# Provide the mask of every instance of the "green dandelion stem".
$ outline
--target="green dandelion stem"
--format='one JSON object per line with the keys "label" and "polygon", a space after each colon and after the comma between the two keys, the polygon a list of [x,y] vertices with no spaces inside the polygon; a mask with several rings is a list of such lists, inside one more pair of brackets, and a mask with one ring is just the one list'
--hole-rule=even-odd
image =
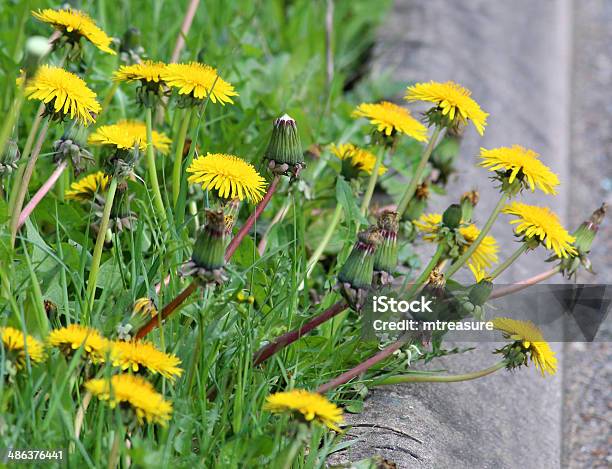
{"label": "green dandelion stem", "polygon": [[361,207],[360,211],[364,217],[367,213],[374,190],[377,182],[379,170],[384,158],[386,151],[384,147],[378,152],[375,164],[369,179],[367,188],[363,198]]}
{"label": "green dandelion stem", "polygon": [[284,469],[291,469],[293,466],[293,462],[302,448],[308,441],[311,433],[310,426],[305,423],[299,423],[297,431],[293,437],[291,442],[278,456],[272,467],[278,467]]}
{"label": "green dandelion stem", "polygon": [[378,363],[390,356],[408,342],[411,338],[411,334],[404,334],[396,341],[366,360],[351,369],[319,387],[316,391],[321,394],[329,391],[347,382],[363,373]]}
{"label": "green dandelion stem", "polygon": [[[282,221],[288,212],[290,207],[291,202],[288,198],[283,204],[271,221],[266,230],[262,236],[260,241],[258,245],[258,251],[261,257],[264,252],[267,245],[268,238],[272,230],[278,223]],[[313,180],[316,180],[316,177],[313,177]]]}
{"label": "green dandelion stem", "polygon": [[[11,215],[11,246],[14,246],[18,227],[19,218],[27,192],[29,183],[31,178],[39,155],[49,127],[49,119],[45,119],[44,123],[38,134],[37,140],[31,155],[29,149],[31,148],[30,137],[29,135],[24,152],[23,159],[29,159],[22,174],[17,174],[15,185],[11,197],[13,200]],[[33,127],[37,127],[36,122]],[[30,146],[28,147],[29,142]]]}
{"label": "green dandelion stem", "polygon": [[176,206],[179,198],[181,185],[181,179],[184,145],[189,127],[194,108],[190,107],[185,110],[183,118],[175,144],[176,145],[173,165],[172,182],[172,193],[174,206]]}
{"label": "green dandelion stem", "polygon": [[[6,145],[12,132],[20,112],[24,99],[24,84],[22,83],[17,89],[10,108],[8,112],[4,114],[5,118],[2,128],[0,131],[0,151],[4,151]],[[25,76],[22,72],[21,78],[25,83]]]}
{"label": "green dandelion stem", "polygon": [[417,292],[420,286],[422,286],[428,279],[431,273],[438,264],[445,250],[445,245],[440,244],[429,262],[425,268],[421,273],[417,279],[413,282],[407,296],[409,298]]}
{"label": "green dandelion stem", "polygon": [[[43,118],[44,109],[45,109],[43,104],[41,104],[38,109],[36,116],[32,124],[21,155],[21,162],[25,161],[29,158],[35,138],[38,134],[38,130]],[[18,182],[22,180],[26,168],[24,165],[20,165],[13,179],[14,183],[9,200],[9,213],[12,213],[14,207],[17,199],[19,185]]]}
{"label": "green dandelion stem", "polygon": [[441,131],[440,127],[436,126],[434,131],[422,155],[416,170],[411,180],[398,205],[397,211],[401,220],[401,218],[414,194],[418,185],[421,181],[422,176],[428,161],[432,153]]}
{"label": "green dandelion stem", "polygon": [[108,462],[108,469],[115,469],[118,465],[120,456],[122,433],[116,430],[113,440]]}
{"label": "green dandelion stem", "polygon": [[153,194],[153,202],[158,216],[164,225],[167,222],[166,213],[160,189],[156,167],[152,134],[152,111],[150,107],[147,107],[145,112],[147,144],[146,151],[146,157],[147,169]]}
{"label": "green dandelion stem", "polygon": [[454,262],[446,273],[446,278],[449,279],[463,266],[472,255],[489,232],[506,202],[508,198],[508,193],[503,192],[498,202],[475,241],[468,248],[461,257]]}
{"label": "green dandelion stem", "polygon": [[89,312],[93,310],[97,280],[106,233],[109,225],[110,215],[114,200],[118,184],[118,180],[116,177],[112,177],[106,198],[99,230],[97,236],[93,254],[92,263],[87,286],[87,296],[89,303]]}
{"label": "green dandelion stem", "polygon": [[495,279],[502,273],[514,262],[525,252],[529,249],[529,245],[527,242],[523,242],[519,248],[507,259],[494,270],[490,275],[491,279]]}
{"label": "green dandelion stem", "polygon": [[507,360],[503,360],[487,368],[469,373],[453,375],[440,375],[433,373],[412,373],[388,377],[373,383],[374,386],[381,385],[390,385],[404,383],[433,382],[459,382],[477,379],[491,374],[507,366],[508,362]]}
{"label": "green dandelion stem", "polygon": [[337,204],[334,213],[326,231],[317,248],[308,261],[307,266],[306,277],[309,278],[313,270],[331,239],[340,220],[342,213],[343,209],[341,204]]}
{"label": "green dandelion stem", "polygon": [[261,364],[276,353],[302,337],[315,328],[346,310],[348,306],[343,300],[336,303],[322,313],[316,316],[298,328],[284,334],[275,339],[267,345],[263,347],[254,354],[253,361],[254,366]]}

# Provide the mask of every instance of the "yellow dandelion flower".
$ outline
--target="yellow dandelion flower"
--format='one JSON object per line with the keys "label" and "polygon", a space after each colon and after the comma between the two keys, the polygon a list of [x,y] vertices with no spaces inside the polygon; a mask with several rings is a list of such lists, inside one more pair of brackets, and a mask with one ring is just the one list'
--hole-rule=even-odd
{"label": "yellow dandelion flower", "polygon": [[471,263],[468,266],[474,277],[476,283],[478,283],[484,280],[490,280],[490,275],[481,267],[475,264]]}
{"label": "yellow dandelion flower", "polygon": [[[498,262],[498,257],[499,247],[497,242],[493,236],[487,234],[469,259],[468,266],[473,263],[477,268],[484,269],[489,268],[494,264]],[[458,232],[463,236],[467,243],[466,249],[476,240],[480,233],[480,230],[473,224],[468,224],[470,225],[460,227]]]}
{"label": "yellow dandelion flower", "polygon": [[71,355],[76,350],[83,347],[84,354],[95,363],[104,362],[106,354],[109,349],[109,343],[107,339],[102,336],[98,330],[77,324],[72,324],[68,326],[58,329],[52,330],[49,335],[48,340],[51,346],[58,348],[67,355]]}
{"label": "yellow dandelion flower", "polygon": [[336,431],[340,431],[338,425],[343,422],[342,409],[333,404],[320,394],[297,389],[294,390],[272,394],[267,397],[264,409],[276,413],[285,413],[300,414],[299,416],[308,422],[315,421],[325,425],[329,428]]}
{"label": "yellow dandelion flower", "polygon": [[517,177],[534,192],[537,185],[545,194],[557,194],[555,189],[559,184],[559,178],[550,169],[539,160],[539,154],[532,150],[523,147],[519,145],[514,145],[511,147],[501,147],[488,150],[484,148],[480,148],[480,156],[483,161],[479,164],[492,172],[500,172],[509,173],[508,181],[511,185]]}
{"label": "yellow dandelion flower", "polygon": [[28,81],[25,90],[25,95],[30,99],[40,100],[47,106],[47,110],[55,116],[62,118],[66,116],[79,121],[86,125],[95,122],[95,116],[102,109],[96,99],[96,95],[79,76],[60,68],[43,64],[38,69],[33,79]]}
{"label": "yellow dandelion flower", "polygon": [[206,156],[196,158],[186,171],[193,174],[187,180],[192,183],[200,183],[205,190],[215,190],[221,198],[238,199],[242,200],[246,199],[253,203],[259,202],[262,198],[267,184],[264,179],[251,164],[234,155],[208,153]]}
{"label": "yellow dandelion flower", "polygon": [[218,76],[216,69],[204,64],[193,62],[185,64],[168,64],[161,75],[164,81],[171,87],[177,88],[179,95],[188,95],[195,99],[204,100],[210,95],[210,100],[214,103],[218,102],[223,105],[226,103],[233,103],[231,96],[239,96],[233,86]]}
{"label": "yellow dandelion flower", "polygon": [[422,214],[418,219],[413,221],[413,224],[423,233],[425,233],[424,239],[428,241],[434,241],[439,230],[442,219],[442,215],[438,213],[432,213],[428,214]]}
{"label": "yellow dandelion flower", "polygon": [[487,118],[489,114],[483,111],[478,104],[471,96],[471,91],[452,81],[448,81],[444,83],[431,81],[426,83],[418,83],[407,88],[405,98],[408,102],[422,101],[435,103],[441,110],[443,116],[447,117],[452,122],[458,122],[465,124],[470,119],[480,135],[484,135],[484,129],[487,124]]}
{"label": "yellow dandelion flower", "polygon": [[96,194],[101,194],[107,190],[110,181],[110,177],[101,171],[90,174],[71,184],[70,189],[65,192],[65,198],[68,200],[76,200],[82,202],[87,202],[93,200]]}
{"label": "yellow dandelion flower", "polygon": [[135,314],[138,314],[147,317],[153,317],[157,315],[158,311],[153,299],[147,297],[143,297],[136,300],[134,304],[133,310]]}
{"label": "yellow dandelion flower", "polygon": [[[146,132],[146,127],[144,123],[136,121],[122,120],[115,124],[102,126],[98,128],[95,132],[91,134],[88,141],[93,145],[104,145],[113,146],[119,149],[126,150],[132,150],[138,142],[139,150],[145,151],[147,145]],[[170,148],[171,140],[163,133],[152,130],[152,139],[153,147],[162,154],[167,154]]]}
{"label": "yellow dandelion flower", "polygon": [[77,42],[83,37],[104,52],[114,55],[117,53],[109,47],[112,40],[103,30],[99,28],[93,20],[85,13],[78,10],[70,9],[63,9],[57,10],[49,9],[45,9],[31,12],[33,16],[43,22],[49,24],[59,31],[71,42]]}
{"label": "yellow dandelion flower", "polygon": [[[486,269],[498,262],[499,245],[493,236],[487,235],[478,246],[468,261],[468,266],[479,269]],[[438,213],[432,213],[430,214],[424,214],[417,220],[413,221],[414,225],[424,234],[423,239],[430,242],[436,242],[439,231],[442,226],[442,215]],[[477,238],[481,231],[473,224],[459,226],[459,232],[464,239],[466,243],[462,248],[464,253]]]}
{"label": "yellow dandelion flower", "polygon": [[428,142],[427,130],[425,126],[411,115],[408,110],[390,102],[384,101],[378,104],[364,103],[360,104],[352,113],[352,117],[364,117],[369,119],[371,124],[377,127],[377,130],[387,136],[391,135],[395,132],[405,134],[418,141],[424,142]]}
{"label": "yellow dandelion flower", "polygon": [[519,218],[509,223],[516,225],[515,230],[516,234],[525,236],[528,239],[536,239],[549,250],[553,250],[558,257],[566,258],[570,255],[576,255],[577,251],[572,244],[576,238],[569,234],[561,224],[557,215],[548,208],[530,205],[519,202],[513,202],[502,209],[503,213],[517,216]]}
{"label": "yellow dandelion flower", "polygon": [[172,404],[164,399],[162,395],[156,392],[152,384],[141,377],[128,374],[119,374],[111,377],[110,382],[106,379],[93,379],[85,382],[85,388],[100,400],[107,401],[110,407],[114,408],[119,404],[128,406],[134,413],[139,423],[156,423],[165,426],[172,416]]}
{"label": "yellow dandelion flower", "polygon": [[182,374],[183,369],[179,368],[181,360],[173,354],[168,354],[159,350],[152,344],[148,342],[137,342],[115,341],[111,343],[111,359],[113,366],[119,367],[123,370],[129,370],[137,373],[143,368],[147,370],[152,374],[160,374],[164,377],[173,381]]}
{"label": "yellow dandelion flower", "polygon": [[544,377],[546,372],[554,376],[557,366],[557,360],[555,356],[555,352],[551,350],[549,344],[545,341],[539,328],[530,321],[522,321],[501,317],[492,319],[493,327],[496,329],[502,331],[507,338],[520,344],[525,352],[529,354],[532,361]]}
{"label": "yellow dandelion flower", "polygon": [[128,82],[138,81],[144,84],[155,86],[161,86],[164,80],[160,77],[167,67],[166,63],[149,60],[146,60],[141,63],[121,66],[118,70],[114,72],[113,77],[115,81]]}
{"label": "yellow dandelion flower", "polygon": [[[352,166],[368,174],[371,174],[374,168],[376,161],[376,155],[364,149],[358,147],[350,143],[346,143],[337,145],[334,144],[330,145],[330,151],[342,161],[349,161]],[[388,169],[385,165],[381,163],[378,174],[382,175],[386,173]]]}
{"label": "yellow dandelion flower", "polygon": [[352,159],[352,158],[356,151],[356,146],[350,143],[344,143],[342,144],[330,144],[329,148],[332,154],[333,154],[341,160],[343,161],[348,159]]}
{"label": "yellow dandelion flower", "polygon": [[25,366],[27,357],[33,364],[41,363],[45,358],[44,344],[40,341],[29,335],[24,335],[21,331],[11,327],[0,327],[0,342],[4,350],[5,355],[14,365],[17,370],[21,369]]}

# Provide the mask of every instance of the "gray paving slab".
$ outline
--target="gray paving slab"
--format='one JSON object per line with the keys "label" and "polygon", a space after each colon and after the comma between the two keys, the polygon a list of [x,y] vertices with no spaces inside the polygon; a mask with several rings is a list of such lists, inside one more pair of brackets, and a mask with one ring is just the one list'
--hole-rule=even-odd
{"label": "gray paving slab", "polygon": [[[562,186],[559,197],[529,194],[523,198],[529,203],[546,204],[558,212],[564,222],[569,222],[569,203],[575,182],[571,176],[575,169],[570,161],[571,129],[572,6],[570,0],[545,1],[435,0],[397,0],[392,14],[382,29],[373,74],[392,68],[395,79],[407,81],[454,80],[471,89],[475,98],[491,116],[483,139],[473,130],[468,131],[462,147],[459,179],[453,182],[448,198],[437,203],[439,210],[463,192],[477,186],[482,196],[477,220],[484,221],[497,199],[497,192],[493,189],[485,171],[475,167],[479,146],[488,148],[518,143],[538,151],[544,161],[560,175]],[[352,448],[333,459],[348,461],[378,453],[393,460],[401,467],[555,468],[560,466],[562,455],[564,358],[562,344],[555,344],[561,369],[554,377],[544,379],[532,369],[513,374],[499,373],[481,380],[454,384],[406,385],[374,390],[366,402],[365,412],[348,418],[355,426],[347,438],[363,437]],[[446,358],[436,364],[452,371],[475,370],[489,365],[494,359],[483,346],[480,351]],[[544,252],[525,258],[504,274],[501,282],[511,282],[544,270]],[[503,246],[511,246],[513,239],[510,227],[504,221],[495,226],[493,233]]]}

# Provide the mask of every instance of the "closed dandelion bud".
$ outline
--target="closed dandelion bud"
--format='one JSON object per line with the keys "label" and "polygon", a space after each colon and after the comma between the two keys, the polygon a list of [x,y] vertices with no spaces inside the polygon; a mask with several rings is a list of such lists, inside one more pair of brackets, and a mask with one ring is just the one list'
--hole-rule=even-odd
{"label": "closed dandelion bud", "polygon": [[420,217],[423,213],[427,206],[429,195],[429,187],[426,181],[418,186],[413,197],[408,204],[407,208],[403,215],[402,220],[414,220]]}
{"label": "closed dandelion bud", "polygon": [[345,263],[338,274],[338,280],[341,288],[341,292],[351,307],[357,310],[360,310],[365,299],[366,290],[371,286],[372,282],[374,263],[374,253],[382,241],[382,237],[378,229],[371,228],[358,234],[358,239]]}
{"label": "closed dandelion bud", "polygon": [[[604,202],[601,207],[594,211],[590,218],[580,225],[573,234],[575,240],[573,244],[577,251],[577,255],[570,256],[562,259],[560,264],[561,272],[569,278],[576,275],[578,270],[581,265],[589,272],[593,273],[590,259],[587,257],[591,249],[593,241],[606,214],[607,206]],[[555,261],[559,257],[553,256],[546,261]]]}
{"label": "closed dandelion bud", "polygon": [[442,222],[444,226],[450,229],[454,229],[458,228],[461,222],[462,216],[462,209],[460,205],[456,204],[452,204],[447,208],[443,214],[442,218]]}
{"label": "closed dandelion bud", "polygon": [[93,157],[86,147],[87,137],[87,131],[83,126],[75,122],[71,125],[60,139],[54,142],[54,161],[56,164],[66,160],[70,160],[77,177],[85,168],[86,163],[93,163]]}
{"label": "closed dandelion bud", "polygon": [[116,232],[122,232],[124,229],[131,230],[135,227],[135,222],[137,219],[135,213],[130,210],[130,203],[133,198],[133,195],[128,193],[128,185],[126,181],[122,181],[118,183],[115,197],[111,208],[110,221],[110,228]]}
{"label": "closed dandelion bud", "polygon": [[474,207],[478,204],[479,198],[479,193],[473,189],[472,191],[466,192],[461,196],[462,219],[467,222],[471,221],[472,219]]}
{"label": "closed dandelion bud", "polygon": [[138,141],[134,146],[132,150],[126,150],[117,148],[111,156],[105,161],[106,173],[120,179],[125,179],[132,176],[134,171],[134,167],[140,156],[140,149],[139,151]]}
{"label": "closed dandelion bud", "polygon": [[17,169],[17,164],[20,158],[20,152],[18,147],[16,141],[12,140],[8,140],[2,153],[0,159],[0,177],[6,174],[10,175],[13,171]]}
{"label": "closed dandelion bud", "polygon": [[182,271],[184,275],[192,275],[199,279],[203,284],[214,283],[222,283],[226,279],[224,274],[226,238],[227,232],[225,222],[225,216],[223,210],[206,210],[206,224],[199,232],[194,246],[192,256],[190,261],[184,265]]}
{"label": "closed dandelion bud", "polygon": [[600,225],[605,217],[607,209],[607,205],[604,203],[601,207],[594,212],[588,220],[581,224],[577,230],[572,234],[575,238],[574,245],[580,253],[586,253],[590,252],[592,244],[598,231]]}
{"label": "closed dandelion bud", "polygon": [[471,286],[469,290],[468,297],[470,303],[476,306],[483,306],[486,302],[490,296],[492,291],[493,286],[492,282],[485,280],[481,280],[481,281]]}
{"label": "closed dandelion bud", "polygon": [[26,40],[24,53],[21,68],[25,71],[26,77],[30,77],[34,76],[38,67],[42,60],[51,50],[51,45],[46,37],[38,36],[32,36]]}
{"label": "closed dandelion bud", "polygon": [[298,131],[296,121],[286,114],[275,120],[270,141],[266,150],[264,156],[269,162],[269,168],[276,174],[292,175],[293,177],[297,177],[304,166],[304,159]]}
{"label": "closed dandelion bud", "polygon": [[374,258],[375,284],[384,285],[392,282],[393,278],[392,274],[396,271],[398,256],[397,234],[399,227],[398,216],[397,212],[391,211],[383,211],[378,219],[378,231],[382,239],[381,243],[375,251]]}

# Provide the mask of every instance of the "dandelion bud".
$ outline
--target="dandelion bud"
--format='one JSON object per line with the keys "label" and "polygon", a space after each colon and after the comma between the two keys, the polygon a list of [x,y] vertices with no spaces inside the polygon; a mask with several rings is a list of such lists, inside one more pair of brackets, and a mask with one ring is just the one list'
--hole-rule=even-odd
{"label": "dandelion bud", "polygon": [[479,193],[473,189],[472,191],[466,192],[461,196],[462,219],[467,222],[471,221],[472,219],[474,207],[478,204],[479,200]]}
{"label": "dandelion bud", "polygon": [[10,175],[13,171],[17,169],[17,163],[20,158],[20,153],[19,149],[15,140],[8,140],[5,147],[2,152],[0,159],[0,177],[6,174]]}
{"label": "dandelion bud", "polygon": [[450,229],[454,229],[458,228],[461,222],[462,216],[462,207],[457,204],[451,204],[446,210],[443,214],[442,219],[442,224],[446,227]]}
{"label": "dandelion bud", "polygon": [[292,175],[293,177],[297,177],[304,166],[304,159],[298,131],[296,121],[286,114],[274,121],[273,129],[270,141],[264,155],[269,162],[269,168],[276,174]]}
{"label": "dandelion bud", "polygon": [[128,185],[126,181],[121,181],[118,184],[110,215],[111,229],[117,232],[121,232],[125,229],[130,230],[134,228],[137,218],[135,213],[130,208],[130,203],[133,198],[133,195],[128,193]]}
{"label": "dandelion bud", "polygon": [[56,164],[68,159],[71,161],[76,176],[78,176],[85,168],[86,163],[93,163],[93,157],[86,147],[87,137],[87,133],[84,126],[74,122],[65,132],[61,139],[55,141],[53,146],[54,150],[54,161]]}
{"label": "dandelion bud", "polygon": [[573,234],[576,239],[574,245],[580,253],[586,254],[590,252],[592,244],[597,233],[600,225],[605,217],[607,209],[607,205],[604,203],[595,211],[587,221],[583,222]]}
{"label": "dandelion bud", "polygon": [[215,283],[219,284],[226,280],[224,273],[225,257],[224,259],[227,232],[225,222],[225,216],[223,210],[206,210],[206,225],[200,230],[195,243],[192,255],[191,260],[184,265],[182,271],[184,275],[190,275],[194,276],[204,284]]}
{"label": "dandelion bud", "polygon": [[422,215],[424,211],[427,206],[429,195],[429,187],[427,182],[424,182],[417,187],[414,196],[410,201],[407,206],[406,210],[403,215],[403,220],[414,220],[418,218]]}
{"label": "dandelion bud", "polygon": [[392,282],[394,273],[396,269],[398,257],[397,235],[399,227],[398,216],[397,212],[391,211],[383,211],[378,219],[378,230],[382,238],[382,242],[375,252],[374,257],[375,284],[380,285],[384,285]]}
{"label": "dandelion bud", "polygon": [[26,77],[30,77],[34,76],[42,59],[51,51],[51,46],[47,38],[40,36],[32,36],[26,40],[24,53],[22,61],[22,69],[25,71]]}
{"label": "dandelion bud", "polygon": [[[569,278],[576,275],[578,270],[581,265],[589,272],[593,273],[592,268],[592,264],[588,256],[600,225],[605,217],[608,206],[604,203],[601,207],[594,211],[590,218],[581,224],[572,235],[576,238],[573,245],[576,248],[577,254],[561,260],[560,266],[561,272]],[[559,259],[555,256],[546,260],[553,261]]]}
{"label": "dandelion bud", "polygon": [[372,282],[374,263],[374,254],[377,248],[381,243],[383,238],[378,229],[371,228],[358,234],[358,239],[338,275],[338,279],[341,292],[351,307],[357,310],[361,309],[365,300],[366,290],[371,287]]}
{"label": "dandelion bud", "polygon": [[471,286],[469,290],[468,297],[470,303],[476,306],[483,306],[486,302],[490,296],[492,291],[493,285],[490,281],[484,279],[479,282]]}

